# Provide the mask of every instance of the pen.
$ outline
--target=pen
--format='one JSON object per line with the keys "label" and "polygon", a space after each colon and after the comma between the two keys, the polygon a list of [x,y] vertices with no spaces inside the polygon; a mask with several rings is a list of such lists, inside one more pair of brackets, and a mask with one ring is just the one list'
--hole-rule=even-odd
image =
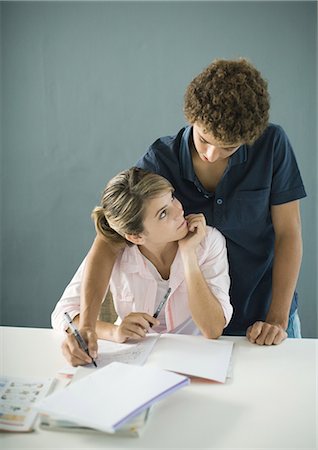
{"label": "pen", "polygon": [[[153,316],[153,318],[157,318],[159,315],[163,307],[166,302],[171,291],[171,290],[170,286],[169,288],[165,295],[163,299],[159,304]],[[150,327],[154,326],[151,323]]]}
{"label": "pen", "polygon": [[[84,339],[83,338],[67,312],[65,312],[64,315],[65,320],[69,326],[76,340],[83,351],[89,356],[89,351],[86,343]],[[92,362],[97,368],[97,365],[94,359],[92,358]]]}

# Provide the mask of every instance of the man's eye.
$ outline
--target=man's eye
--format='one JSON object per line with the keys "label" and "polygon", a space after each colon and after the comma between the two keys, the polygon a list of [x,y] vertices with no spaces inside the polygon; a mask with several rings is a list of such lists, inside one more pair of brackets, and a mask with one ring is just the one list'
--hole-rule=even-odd
{"label": "man's eye", "polygon": [[167,214],[166,210],[164,210],[160,213],[159,218],[160,219],[161,219],[165,218]]}

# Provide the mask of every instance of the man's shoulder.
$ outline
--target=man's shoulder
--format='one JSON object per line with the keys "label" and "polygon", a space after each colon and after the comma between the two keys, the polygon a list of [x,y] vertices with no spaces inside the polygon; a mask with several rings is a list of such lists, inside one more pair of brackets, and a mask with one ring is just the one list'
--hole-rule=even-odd
{"label": "man's shoulder", "polygon": [[262,134],[255,142],[252,146],[253,147],[263,146],[265,142],[268,146],[269,142],[273,144],[274,145],[278,141],[283,138],[284,139],[287,137],[285,132],[282,126],[273,123],[269,123],[265,130]]}
{"label": "man's shoulder", "polygon": [[157,139],[150,145],[145,153],[141,159],[146,155],[150,154],[156,157],[160,157],[162,154],[167,155],[172,154],[179,150],[183,135],[186,127],[182,127],[176,134],[172,135],[162,136]]}
{"label": "man's shoulder", "polygon": [[159,138],[149,146],[148,150],[143,154],[141,158],[137,161],[136,166],[144,169],[158,173],[166,177],[166,171],[176,165],[179,165],[179,157],[180,149],[182,141],[186,127],[183,127],[177,134],[173,135],[164,136]]}

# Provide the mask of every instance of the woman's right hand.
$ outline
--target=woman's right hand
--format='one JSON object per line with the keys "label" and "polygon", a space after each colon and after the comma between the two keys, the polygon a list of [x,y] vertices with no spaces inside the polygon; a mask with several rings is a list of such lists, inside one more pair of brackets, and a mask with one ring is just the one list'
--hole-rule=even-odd
{"label": "woman's right hand", "polygon": [[87,344],[89,351],[89,356],[81,348],[78,343],[73,334],[69,334],[65,339],[62,344],[62,351],[64,356],[67,360],[72,366],[84,365],[92,363],[92,358],[97,358],[97,335],[94,329],[87,327],[79,329],[81,335]]}
{"label": "woman's right hand", "polygon": [[159,320],[158,320],[146,313],[139,312],[135,312],[129,314],[124,318],[122,322],[116,329],[114,333],[114,337],[116,342],[122,343],[130,339],[143,339],[151,327],[150,325],[156,326],[160,324]]}

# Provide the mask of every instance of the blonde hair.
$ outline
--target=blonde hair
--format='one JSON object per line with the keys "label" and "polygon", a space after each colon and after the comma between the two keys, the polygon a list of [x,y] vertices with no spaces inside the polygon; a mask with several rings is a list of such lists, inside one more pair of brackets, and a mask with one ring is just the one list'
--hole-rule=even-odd
{"label": "blonde hair", "polygon": [[109,181],[104,190],[101,199],[101,204],[95,208],[92,213],[92,219],[94,220],[96,231],[114,243],[126,243],[132,246],[131,242],[125,239],[125,234],[131,234],[138,235],[144,231],[143,220],[144,222],[145,209],[147,200],[151,199],[167,191],[173,191],[173,188],[168,180],[157,174],[149,172],[139,168],[133,167],[132,168],[122,172],[117,175]]}

